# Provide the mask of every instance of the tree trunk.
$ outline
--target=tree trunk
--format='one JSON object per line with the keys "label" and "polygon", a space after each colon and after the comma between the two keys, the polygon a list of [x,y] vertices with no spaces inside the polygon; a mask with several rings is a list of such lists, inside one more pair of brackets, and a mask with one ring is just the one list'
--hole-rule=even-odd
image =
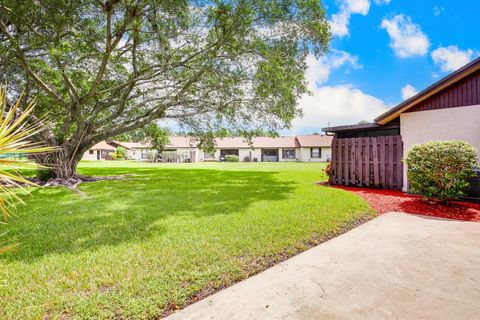
{"label": "tree trunk", "polygon": [[50,153],[35,155],[34,160],[39,164],[45,167],[43,175],[39,175],[40,180],[46,184],[44,185],[60,185],[73,186],[83,181],[92,179],[78,175],[76,171],[78,163],[83,155],[84,148],[78,148],[77,150],[67,147],[63,147],[58,151]]}

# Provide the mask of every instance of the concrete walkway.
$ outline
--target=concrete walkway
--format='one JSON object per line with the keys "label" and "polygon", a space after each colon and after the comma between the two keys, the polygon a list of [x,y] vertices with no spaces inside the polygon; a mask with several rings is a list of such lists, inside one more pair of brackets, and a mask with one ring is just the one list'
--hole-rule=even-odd
{"label": "concrete walkway", "polygon": [[390,213],[381,216],[343,235],[331,240],[186,308],[166,319],[227,319],[231,320],[246,319],[447,319],[480,319],[480,223],[435,219],[398,213]]}

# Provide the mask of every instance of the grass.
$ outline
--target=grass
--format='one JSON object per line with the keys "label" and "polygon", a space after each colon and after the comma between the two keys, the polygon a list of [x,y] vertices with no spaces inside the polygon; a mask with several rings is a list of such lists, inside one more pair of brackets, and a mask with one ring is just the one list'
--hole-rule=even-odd
{"label": "grass", "polygon": [[0,256],[0,319],[150,319],[159,317],[167,310],[182,306],[196,295],[229,285],[267,267],[268,262],[306,249],[312,241],[337,232],[348,223],[372,214],[367,204],[357,196],[338,189],[316,186],[313,182],[325,179],[322,172],[323,164],[305,163],[210,163],[188,164],[140,164],[124,161],[112,162],[81,162],[79,172],[92,175],[115,175],[130,174],[125,180],[101,181],[80,185],[80,193],[60,187],[52,187],[34,190],[31,196],[25,198],[27,205],[18,208],[17,216],[1,229],[7,231],[8,239],[20,245],[16,250]]}

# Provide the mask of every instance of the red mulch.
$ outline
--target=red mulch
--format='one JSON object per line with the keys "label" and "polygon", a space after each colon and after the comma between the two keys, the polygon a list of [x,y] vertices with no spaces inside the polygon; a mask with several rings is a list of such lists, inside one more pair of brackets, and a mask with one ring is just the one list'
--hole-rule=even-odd
{"label": "red mulch", "polygon": [[356,193],[366,201],[380,214],[393,211],[402,212],[420,215],[468,221],[475,221],[480,222],[480,203],[475,203],[458,201],[454,201],[449,205],[433,203],[423,200],[421,196],[411,195],[400,191],[392,190],[383,190],[341,186],[335,186],[333,187]]}

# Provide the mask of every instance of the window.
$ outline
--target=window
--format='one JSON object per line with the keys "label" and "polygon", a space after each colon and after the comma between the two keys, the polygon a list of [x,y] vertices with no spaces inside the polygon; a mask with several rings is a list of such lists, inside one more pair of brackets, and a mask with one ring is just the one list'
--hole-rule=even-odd
{"label": "window", "polygon": [[282,158],[285,159],[295,159],[295,149],[293,148],[283,148],[282,151]]}
{"label": "window", "polygon": [[147,149],[141,149],[141,159],[147,159],[148,157]]}
{"label": "window", "polygon": [[277,155],[277,151],[279,150],[273,149],[263,149],[262,152],[263,150],[263,155],[269,157],[276,157]]}
{"label": "window", "polygon": [[94,154],[94,150],[89,150],[89,154],[92,155]]}
{"label": "window", "polygon": [[106,150],[101,150],[101,158],[104,159],[105,159],[111,155],[112,151]]}
{"label": "window", "polygon": [[239,156],[239,149],[224,149],[220,150],[220,155],[223,159],[226,155],[234,155]]}
{"label": "window", "polygon": [[321,148],[311,148],[311,158],[321,158]]}

